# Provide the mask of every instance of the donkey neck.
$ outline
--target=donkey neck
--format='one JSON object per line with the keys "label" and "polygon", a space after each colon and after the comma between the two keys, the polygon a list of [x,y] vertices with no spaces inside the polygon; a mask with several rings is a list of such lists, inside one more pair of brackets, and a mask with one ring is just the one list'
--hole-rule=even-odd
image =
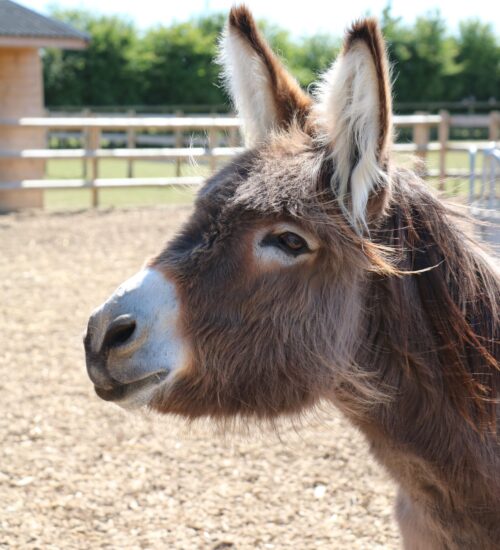
{"label": "donkey neck", "polygon": [[[395,390],[388,400],[358,414],[346,413],[365,435],[372,453],[399,486],[399,493],[396,511],[407,548],[427,550],[459,550],[467,548],[497,549],[500,538],[500,460],[497,434],[490,431],[480,432],[465,420],[454,407],[453,401],[446,392],[446,381],[438,376],[427,380],[425,374],[419,378],[418,373],[405,373],[407,358],[404,353],[398,354],[393,352],[385,363],[369,364],[365,368]],[[373,339],[383,349],[383,337]]]}
{"label": "donkey neck", "polygon": [[[402,529],[407,547],[431,550],[474,548],[497,549],[500,538],[500,474],[500,461],[498,455],[498,441],[494,435],[482,437],[469,427],[457,428],[457,421],[431,413],[423,423],[415,419],[410,412],[405,413],[405,399],[397,400],[397,411],[391,412],[380,410],[368,420],[353,419],[366,437],[372,453],[398,485],[399,490],[396,514]],[[427,545],[419,546],[414,542],[407,542],[408,530],[420,541],[427,541]],[[423,438],[425,432],[433,434]]]}
{"label": "donkey neck", "polygon": [[[476,382],[483,383],[487,390],[485,395],[494,399],[500,390],[497,305],[500,294],[498,278],[471,247],[449,219],[444,207],[420,187],[414,200],[413,191],[404,190],[386,225],[379,233],[380,242],[401,248],[401,270],[427,270],[420,274],[386,278],[372,278],[367,283],[365,295],[367,304],[362,337],[365,344],[355,359],[373,378],[371,384],[384,388],[387,399],[357,415],[348,414],[366,435],[374,454],[401,487],[399,514],[412,513],[432,534],[428,548],[496,548],[500,539],[500,458],[496,428],[494,404],[483,405],[478,396]],[[487,427],[478,420],[485,411],[491,422]]]}

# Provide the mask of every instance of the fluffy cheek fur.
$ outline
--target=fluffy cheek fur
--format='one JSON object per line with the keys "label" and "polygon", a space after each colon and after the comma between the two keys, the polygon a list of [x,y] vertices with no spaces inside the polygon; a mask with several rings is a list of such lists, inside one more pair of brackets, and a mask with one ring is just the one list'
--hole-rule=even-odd
{"label": "fluffy cheek fur", "polygon": [[[251,416],[263,419],[285,414],[300,412],[331,392],[337,367],[341,369],[346,362],[343,352],[349,345],[348,339],[353,337],[354,318],[348,294],[341,285],[336,289],[310,266],[301,265],[262,273],[255,269],[242,276],[242,269],[235,269],[218,287],[213,276],[210,288],[201,280],[193,282],[189,289],[181,290],[184,314],[183,320],[185,336],[191,344],[192,361],[177,377],[173,384],[156,397],[152,406],[161,412],[173,412],[193,418],[206,415],[218,418],[237,416]],[[340,327],[337,323],[339,318],[346,320]],[[234,283],[228,287],[228,279]],[[339,296],[328,296],[333,292]]]}

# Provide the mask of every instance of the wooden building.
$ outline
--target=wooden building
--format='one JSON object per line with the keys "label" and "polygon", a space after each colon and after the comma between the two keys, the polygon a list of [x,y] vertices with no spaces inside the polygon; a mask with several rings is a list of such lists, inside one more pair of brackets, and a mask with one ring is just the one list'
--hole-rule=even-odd
{"label": "wooden building", "polygon": [[[35,117],[44,116],[43,72],[40,52],[40,48],[51,47],[74,49],[81,49],[86,47],[89,37],[68,25],[41,15],[9,0],[0,0],[0,119],[14,119],[22,117]],[[45,130],[4,126],[0,126],[0,151],[15,151],[45,148]],[[33,179],[44,179],[44,160],[29,160],[0,158],[0,181],[5,182]],[[43,191],[35,190],[0,190],[0,210],[25,207],[43,207]]]}

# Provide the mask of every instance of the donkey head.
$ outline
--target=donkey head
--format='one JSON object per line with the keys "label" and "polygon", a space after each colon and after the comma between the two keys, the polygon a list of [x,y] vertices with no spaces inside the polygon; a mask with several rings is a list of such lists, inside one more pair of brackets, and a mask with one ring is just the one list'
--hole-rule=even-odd
{"label": "donkey head", "polygon": [[236,415],[270,418],[283,413],[295,413],[323,398],[331,398],[347,373],[360,363],[365,280],[370,272],[388,269],[368,237],[370,229],[381,221],[390,199],[389,150],[391,139],[391,98],[385,46],[375,20],[358,21],[347,34],[341,54],[319,84],[314,99],[304,92],[267,45],[246,8],[233,8],[220,47],[227,86],[241,118],[248,151],[210,178],[200,192],[190,219],[175,238],[134,277],[126,282],[91,316],[85,343],[89,375],[99,396],[127,407],[146,404],[160,411],[190,416],[226,417]]}

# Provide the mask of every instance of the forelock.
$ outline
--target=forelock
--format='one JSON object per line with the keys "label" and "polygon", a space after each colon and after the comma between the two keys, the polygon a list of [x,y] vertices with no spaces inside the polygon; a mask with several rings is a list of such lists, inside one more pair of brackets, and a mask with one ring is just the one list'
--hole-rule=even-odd
{"label": "forelock", "polygon": [[274,134],[266,144],[258,150],[252,168],[245,179],[240,183],[235,191],[232,201],[234,205],[241,205],[259,212],[273,214],[304,214],[305,207],[318,203],[321,186],[318,184],[323,166],[323,153],[314,147],[311,137],[298,129]]}

